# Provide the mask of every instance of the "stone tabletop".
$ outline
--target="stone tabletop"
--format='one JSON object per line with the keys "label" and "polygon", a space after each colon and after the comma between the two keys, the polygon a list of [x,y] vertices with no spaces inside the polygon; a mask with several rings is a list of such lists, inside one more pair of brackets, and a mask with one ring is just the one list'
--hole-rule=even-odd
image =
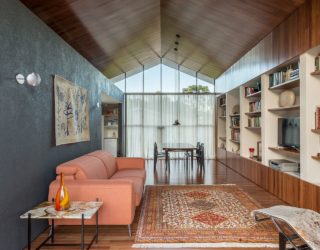
{"label": "stone tabletop", "polygon": [[320,249],[320,214],[314,211],[307,209],[299,208],[288,206],[278,205],[280,206],[274,206],[269,208],[261,209],[253,211],[253,214],[261,214],[279,219],[285,222],[293,228],[296,232],[313,250]]}
{"label": "stone tabletop", "polygon": [[44,202],[40,204],[34,208],[20,216],[21,219],[28,219],[28,214],[30,213],[32,219],[81,219],[83,213],[85,219],[91,219],[96,213],[100,208],[104,202],[94,202],[92,201],[88,202],[78,201],[74,201],[70,203],[70,209],[63,211],[57,211],[55,208],[55,204],[51,202]]}

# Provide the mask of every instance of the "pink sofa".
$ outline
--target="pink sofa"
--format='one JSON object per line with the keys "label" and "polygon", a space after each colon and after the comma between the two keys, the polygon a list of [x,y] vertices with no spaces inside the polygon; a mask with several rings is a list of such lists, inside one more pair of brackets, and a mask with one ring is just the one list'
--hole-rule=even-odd
{"label": "pink sofa", "polygon": [[[71,201],[95,201],[97,198],[103,202],[103,206],[99,212],[99,225],[128,225],[130,234],[130,225],[134,219],[136,206],[140,204],[142,198],[146,176],[145,166],[145,162],[143,158],[114,158],[110,153],[103,151],[96,151],[61,164],[56,169],[57,179],[50,184],[48,199],[50,201],[55,197],[57,190],[60,184],[59,179],[59,174],[64,173],[65,182]],[[79,221],[65,220],[60,220],[59,224],[65,224],[70,225],[79,224]],[[95,224],[95,219],[86,222],[86,224]]]}

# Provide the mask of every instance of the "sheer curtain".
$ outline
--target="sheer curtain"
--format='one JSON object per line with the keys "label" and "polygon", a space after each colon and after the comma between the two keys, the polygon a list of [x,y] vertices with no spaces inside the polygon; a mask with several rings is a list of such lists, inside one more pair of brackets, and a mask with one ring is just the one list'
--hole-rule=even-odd
{"label": "sheer curtain", "polygon": [[[127,156],[153,158],[153,146],[154,142],[158,143],[159,149],[165,143],[172,143],[176,142],[189,143],[194,145],[198,142],[204,143],[205,149],[205,154],[206,158],[214,158],[214,114],[215,106],[214,95],[202,95],[192,94],[178,95],[174,94],[166,95],[157,94],[151,95],[134,95],[126,94],[126,101],[127,114],[126,121],[126,139],[127,137],[126,148]],[[172,125],[177,118],[181,124],[180,126],[174,126]],[[183,156],[180,154],[175,154],[175,156]]]}

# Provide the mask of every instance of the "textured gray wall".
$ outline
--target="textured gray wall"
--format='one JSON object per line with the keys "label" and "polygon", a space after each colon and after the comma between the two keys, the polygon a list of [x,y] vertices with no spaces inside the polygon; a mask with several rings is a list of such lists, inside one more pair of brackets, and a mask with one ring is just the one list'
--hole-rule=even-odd
{"label": "textured gray wall", "polygon": [[[0,220],[0,249],[20,249],[26,245],[27,237],[26,221],[20,221],[19,216],[28,209],[47,198],[48,186],[55,176],[55,167],[60,163],[97,149],[101,148],[101,128],[100,121],[101,109],[96,109],[96,104],[100,99],[101,90],[122,102],[124,94],[117,88],[110,84],[107,78],[76,52],[22,4],[16,0],[0,0],[0,141]],[[89,90],[90,130],[91,141],[61,146],[54,146],[53,80],[53,74],[57,74]],[[40,86],[34,88],[27,85],[19,85],[15,83],[14,77],[17,72],[26,75],[31,72],[38,72],[42,78]],[[33,237],[39,234],[46,226],[45,222],[41,223],[36,221],[34,225]]]}

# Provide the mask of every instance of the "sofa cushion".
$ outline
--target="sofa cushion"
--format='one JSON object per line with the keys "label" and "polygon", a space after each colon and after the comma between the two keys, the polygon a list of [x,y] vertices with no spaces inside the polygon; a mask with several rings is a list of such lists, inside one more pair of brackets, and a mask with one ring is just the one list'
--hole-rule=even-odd
{"label": "sofa cushion", "polygon": [[97,150],[86,155],[94,157],[100,160],[104,165],[106,169],[108,177],[109,179],[112,175],[113,176],[117,169],[116,165],[116,161],[112,154],[108,152],[100,150]]}
{"label": "sofa cushion", "polygon": [[63,173],[67,175],[73,174],[75,177],[75,179],[104,179],[108,178],[106,169],[101,161],[101,160],[91,156],[86,155],[77,158],[73,160],[60,164],[56,169],[56,173],[58,174]]}
{"label": "sofa cushion", "polygon": [[143,169],[124,169],[116,172],[112,177],[112,179],[120,178],[133,177],[138,177],[140,178],[144,181],[146,177],[146,171]]}
{"label": "sofa cushion", "polygon": [[119,178],[121,177],[115,178],[111,177],[111,179],[109,180],[128,181],[132,183],[133,183],[133,187],[135,194],[135,204],[137,207],[140,203],[142,197],[144,186],[144,181],[142,178],[138,177],[125,177]]}

